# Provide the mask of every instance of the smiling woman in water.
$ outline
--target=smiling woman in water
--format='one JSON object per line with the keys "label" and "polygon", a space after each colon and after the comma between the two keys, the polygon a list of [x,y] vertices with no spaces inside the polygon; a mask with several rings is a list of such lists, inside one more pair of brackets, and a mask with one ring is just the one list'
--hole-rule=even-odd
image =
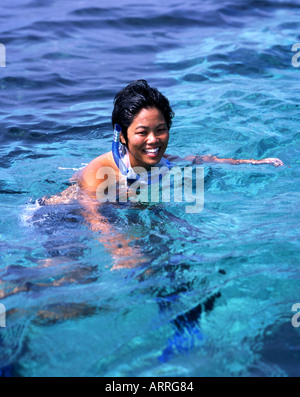
{"label": "smiling woman in water", "polygon": [[[169,131],[171,127],[174,114],[169,104],[168,99],[164,96],[155,88],[150,87],[145,80],[138,80],[128,85],[117,94],[114,101],[114,107],[112,115],[112,122],[113,126],[120,125],[120,140],[121,144],[120,153],[120,160],[124,163],[128,173],[135,178],[134,167],[142,167],[147,170],[155,166],[170,165],[169,168],[176,162],[181,159],[177,156],[166,153],[169,140]],[[100,167],[110,167],[115,171],[117,180],[122,177],[117,163],[111,151],[101,155],[90,162],[79,176],[79,182],[82,188],[90,192],[96,192],[97,188],[104,180],[96,176]],[[193,164],[216,163],[226,163],[235,165],[242,164],[251,164],[255,165],[264,164],[270,164],[274,166],[282,166],[283,162],[277,158],[253,159],[243,159],[221,158],[211,155],[200,155],[190,154],[183,159]]]}
{"label": "smiling woman in water", "polygon": [[44,205],[67,204],[76,199],[81,203],[84,218],[89,228],[95,232],[97,237],[110,253],[114,262],[112,269],[123,267],[132,267],[148,260],[138,246],[133,246],[132,243],[136,237],[115,229],[99,210],[101,207],[97,193],[101,184],[106,184],[109,188],[108,179],[105,170],[109,170],[113,174],[112,183],[119,185],[122,179],[122,183],[130,192],[130,187],[139,176],[137,169],[142,167],[146,173],[156,167],[163,168],[168,172],[178,161],[184,160],[193,164],[216,163],[243,164],[270,164],[276,166],[283,165],[282,161],[276,158],[268,158],[259,160],[247,159],[218,158],[211,155],[190,155],[182,159],[175,155],[167,154],[166,151],[170,137],[169,133],[174,115],[167,98],[160,93],[156,88],[151,88],[145,80],[139,80],[130,84],[119,92],[115,97],[111,123],[117,132],[112,145],[112,151],[103,154],[94,159],[83,169],[73,176],[72,180],[76,182],[60,194],[49,198],[45,197],[38,201]]}
{"label": "smiling woman in water", "polygon": [[[113,150],[105,153],[92,160],[84,169],[73,176],[72,180],[76,181],[81,191],[95,195],[99,186],[108,180],[107,175],[99,177],[101,169],[110,169],[114,174],[113,183],[118,183],[122,180],[130,190],[130,184],[139,177],[135,171],[137,166],[149,171],[153,167],[166,167],[170,169],[179,161],[184,160],[197,165],[208,163],[225,163],[234,165],[245,164],[259,165],[268,164],[275,166],[282,166],[283,162],[279,158],[249,159],[219,158],[212,155],[200,155],[190,154],[183,159],[174,154],[167,154],[166,151],[170,136],[170,130],[174,113],[167,98],[155,88],[150,87],[146,80],[138,80],[131,83],[116,94],[114,101],[114,108],[112,114],[112,126],[119,131]],[[45,205],[61,203],[67,203],[74,198],[74,188],[71,186],[59,195],[41,199],[40,203]]]}

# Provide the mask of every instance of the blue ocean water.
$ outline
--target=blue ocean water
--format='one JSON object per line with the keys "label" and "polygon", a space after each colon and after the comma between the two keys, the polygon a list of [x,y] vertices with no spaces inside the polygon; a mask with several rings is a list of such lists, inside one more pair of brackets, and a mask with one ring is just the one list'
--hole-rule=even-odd
{"label": "blue ocean water", "polygon": [[[239,0],[201,1],[151,0],[142,3],[135,0],[102,1],[12,0],[0,9],[0,42],[6,46],[6,67],[0,67],[0,151],[0,248],[0,302],[6,307],[6,327],[0,328],[0,367],[5,376],[299,376],[300,331],[291,324],[293,303],[299,302],[299,173],[300,169],[299,96],[300,69],[292,65],[292,44],[300,42],[300,6],[297,0],[254,1]],[[171,132],[168,153],[180,155],[211,153],[221,157],[250,158],[279,157],[285,167],[205,164],[205,206],[199,214],[186,214],[184,204],[140,206],[107,205],[94,219],[77,203],[38,208],[35,199],[63,191],[70,185],[69,178],[97,155],[110,150],[112,135],[110,120],[114,95],[129,82],[140,78],[145,79],[168,97],[176,114]]]}

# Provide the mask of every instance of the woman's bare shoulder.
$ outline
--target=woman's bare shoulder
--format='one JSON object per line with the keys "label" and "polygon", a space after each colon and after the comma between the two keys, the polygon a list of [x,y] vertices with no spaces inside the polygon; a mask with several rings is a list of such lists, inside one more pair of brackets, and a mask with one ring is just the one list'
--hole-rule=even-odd
{"label": "woman's bare shoulder", "polygon": [[113,152],[107,152],[97,157],[90,162],[82,171],[79,181],[80,185],[92,187],[99,184],[99,180],[97,178],[97,173],[100,167],[111,167],[115,169],[116,169],[116,165],[113,158],[112,153]]}

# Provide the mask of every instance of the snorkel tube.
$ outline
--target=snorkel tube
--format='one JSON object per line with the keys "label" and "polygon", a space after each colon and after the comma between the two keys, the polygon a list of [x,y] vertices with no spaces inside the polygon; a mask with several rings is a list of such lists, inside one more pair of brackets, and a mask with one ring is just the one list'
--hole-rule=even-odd
{"label": "snorkel tube", "polygon": [[112,152],[114,160],[119,169],[121,173],[121,174],[126,176],[129,171],[120,157],[119,146],[120,135],[122,131],[120,126],[117,124],[115,124],[114,129],[112,147]]}

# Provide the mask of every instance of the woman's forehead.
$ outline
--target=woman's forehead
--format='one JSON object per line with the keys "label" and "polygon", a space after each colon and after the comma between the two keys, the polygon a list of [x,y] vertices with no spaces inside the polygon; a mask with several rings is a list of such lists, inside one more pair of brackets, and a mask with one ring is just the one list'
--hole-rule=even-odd
{"label": "woman's forehead", "polygon": [[166,122],[163,114],[159,109],[155,108],[143,108],[134,118],[131,125],[136,127],[139,126],[147,126],[153,124],[165,124]]}

